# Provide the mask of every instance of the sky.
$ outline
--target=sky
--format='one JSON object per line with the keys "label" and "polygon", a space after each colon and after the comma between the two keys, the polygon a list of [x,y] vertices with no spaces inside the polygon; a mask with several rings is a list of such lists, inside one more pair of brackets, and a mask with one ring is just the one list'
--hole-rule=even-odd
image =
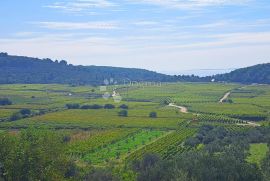
{"label": "sky", "polygon": [[193,73],[202,74],[216,73],[257,64],[270,62],[270,0],[264,0],[45,0],[0,0],[0,52],[7,52],[12,55],[20,55],[43,58],[50,58],[54,60],[65,60],[75,65],[95,65],[140,68],[147,69],[169,74],[189,74]]}

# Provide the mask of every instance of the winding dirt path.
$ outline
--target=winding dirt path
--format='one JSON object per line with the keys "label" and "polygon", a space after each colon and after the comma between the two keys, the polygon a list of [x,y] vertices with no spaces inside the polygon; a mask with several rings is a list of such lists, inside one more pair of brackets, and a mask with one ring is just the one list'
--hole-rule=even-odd
{"label": "winding dirt path", "polygon": [[230,96],[231,92],[227,92],[219,101],[219,103],[222,103]]}

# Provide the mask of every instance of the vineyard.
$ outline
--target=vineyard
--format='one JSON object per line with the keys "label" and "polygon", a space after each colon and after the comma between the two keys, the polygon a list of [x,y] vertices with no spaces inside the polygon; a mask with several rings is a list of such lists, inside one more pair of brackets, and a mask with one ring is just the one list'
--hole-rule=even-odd
{"label": "vineyard", "polygon": [[[14,136],[22,129],[29,127],[44,127],[57,131],[67,145],[64,152],[81,165],[104,166],[112,164],[117,164],[121,165],[141,158],[147,153],[156,153],[164,159],[169,159],[176,155],[195,149],[184,144],[187,138],[193,137],[201,126],[208,125],[223,127],[230,131],[243,132],[253,128],[247,122],[255,120],[258,124],[265,125],[269,124],[270,92],[270,86],[245,86],[234,84],[208,83],[166,83],[166,84],[147,86],[134,86],[128,87],[123,85],[106,87],[108,92],[117,90],[122,97],[121,102],[115,102],[112,97],[105,99],[101,96],[105,93],[98,87],[62,85],[53,84],[49,85],[0,85],[0,98],[7,98],[13,104],[5,105],[0,105],[0,133],[8,129]],[[220,98],[230,91],[230,103],[219,103]],[[189,113],[183,113],[176,107],[169,107],[169,103],[187,107]],[[30,112],[30,114],[12,121],[12,116],[22,112]],[[77,108],[68,109],[67,104],[77,105]],[[81,109],[90,107],[95,104],[99,109]],[[126,110],[126,116],[118,115],[122,110]],[[109,105],[110,109],[104,109],[105,105]]]}
{"label": "vineyard", "polygon": [[188,151],[189,149],[188,147],[184,147],[182,144],[186,138],[191,137],[196,133],[196,129],[194,128],[188,128],[184,126],[181,126],[180,128],[175,131],[172,132],[167,135],[148,145],[131,154],[127,157],[127,160],[134,160],[142,158],[143,155],[147,153],[156,153],[160,155],[164,158],[168,158],[173,155],[177,153],[181,153],[185,151]]}
{"label": "vineyard", "polygon": [[148,144],[148,143],[157,139],[165,133],[164,131],[152,130],[153,131],[146,130],[142,130],[138,132],[128,136],[118,141],[115,141],[111,144],[105,145],[83,156],[83,160],[84,160],[91,163],[95,165],[104,163],[105,161],[107,162],[112,159],[114,159],[118,160],[128,154],[139,148],[143,147],[143,146]]}
{"label": "vineyard", "polygon": [[[78,132],[77,135],[72,135],[71,138],[73,138],[70,143],[68,147],[68,151],[67,151],[72,157],[76,157],[81,158],[88,153],[99,149],[102,148],[107,145],[122,139],[129,135],[136,133],[139,130],[135,129],[113,129],[109,130],[105,130],[91,131],[85,135],[80,132],[79,133],[79,139],[74,139],[74,137],[78,137]],[[83,137],[84,139],[81,138]]]}

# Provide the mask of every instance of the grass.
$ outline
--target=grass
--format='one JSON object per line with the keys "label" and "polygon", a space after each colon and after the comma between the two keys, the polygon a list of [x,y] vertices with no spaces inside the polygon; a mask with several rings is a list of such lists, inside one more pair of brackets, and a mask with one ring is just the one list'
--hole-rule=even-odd
{"label": "grass", "polygon": [[261,162],[266,156],[266,155],[269,150],[269,149],[266,143],[260,143],[258,144],[250,144],[249,154],[250,154],[247,158],[246,160],[250,163],[253,163],[258,165],[259,167],[261,163]]}

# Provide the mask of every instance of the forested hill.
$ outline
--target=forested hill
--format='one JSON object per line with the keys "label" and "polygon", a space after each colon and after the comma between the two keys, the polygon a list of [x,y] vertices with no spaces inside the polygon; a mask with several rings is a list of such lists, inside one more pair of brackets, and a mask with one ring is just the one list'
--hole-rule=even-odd
{"label": "forested hill", "polygon": [[224,74],[216,75],[211,78],[213,78],[217,81],[235,82],[248,84],[252,83],[269,84],[270,84],[270,63],[266,63],[268,64],[261,64],[245,68],[238,69],[229,73]]}
{"label": "forested hill", "polygon": [[11,56],[5,53],[0,53],[0,84],[21,83],[28,83],[35,84],[33,83],[47,84],[51,83],[72,84],[90,84],[95,85],[102,84],[105,79],[110,79],[112,78],[119,83],[130,80],[133,81],[159,81],[163,82],[168,81],[172,81],[173,77],[166,75],[146,70],[141,69],[121,68],[112,67],[94,66],[76,66],[69,64],[64,60],[58,61],[53,61],[50,59],[42,59],[26,57],[18,56]]}
{"label": "forested hill", "polygon": [[31,84],[49,84],[53,83],[66,84],[72,84],[81,85],[85,84],[98,85],[103,84],[104,80],[108,79],[112,79],[119,83],[131,81],[166,82],[175,82],[179,81],[186,82],[210,82],[213,78],[216,81],[234,82],[245,83],[255,83],[270,84],[270,63],[266,64],[262,64],[246,68],[238,69],[230,73],[204,77],[179,75],[177,76],[171,76],[155,72],[142,69],[95,66],[76,66],[69,64],[65,60],[57,61],[58,60],[31,58],[32,57],[14,56],[9,55],[6,53],[0,53],[0,84],[28,83]]}

